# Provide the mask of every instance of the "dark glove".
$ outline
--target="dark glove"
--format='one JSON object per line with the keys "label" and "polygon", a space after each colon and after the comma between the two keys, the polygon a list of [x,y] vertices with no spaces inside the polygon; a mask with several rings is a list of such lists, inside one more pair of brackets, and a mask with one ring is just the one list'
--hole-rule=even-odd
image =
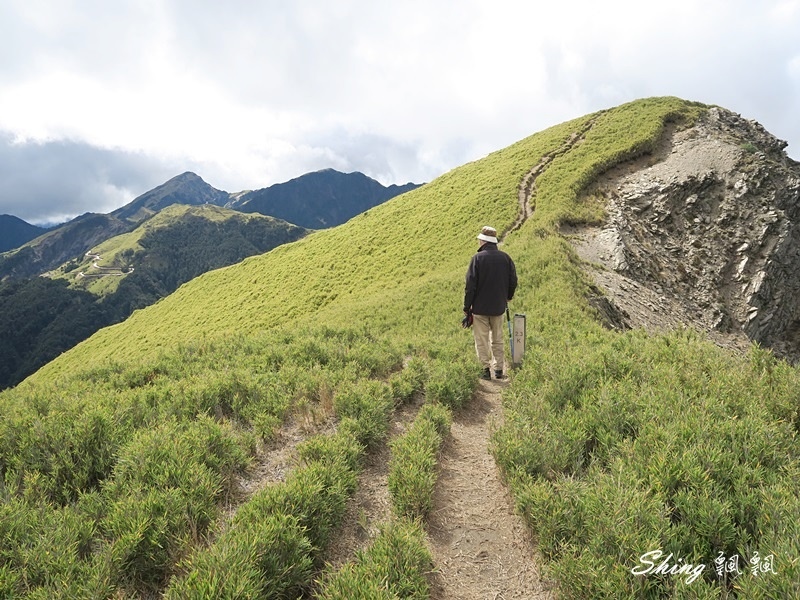
{"label": "dark glove", "polygon": [[465,310],[464,313],[465,315],[461,323],[462,328],[467,329],[471,327],[473,323],[473,316],[471,312]]}

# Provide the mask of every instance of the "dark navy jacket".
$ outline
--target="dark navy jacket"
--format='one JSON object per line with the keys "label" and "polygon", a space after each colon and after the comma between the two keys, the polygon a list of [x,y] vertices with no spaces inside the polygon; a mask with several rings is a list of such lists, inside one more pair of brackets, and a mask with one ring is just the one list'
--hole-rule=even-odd
{"label": "dark navy jacket", "polygon": [[517,285],[517,277],[514,263],[508,254],[498,249],[496,244],[486,242],[471,259],[466,275],[466,281],[464,301],[464,309],[478,315],[495,316],[503,314],[509,301],[513,298]]}

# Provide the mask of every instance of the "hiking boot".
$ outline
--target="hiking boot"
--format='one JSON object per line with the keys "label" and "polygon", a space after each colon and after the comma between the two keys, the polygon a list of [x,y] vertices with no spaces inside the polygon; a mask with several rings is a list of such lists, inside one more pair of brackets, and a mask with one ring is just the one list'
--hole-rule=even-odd
{"label": "hiking boot", "polygon": [[495,370],[495,379],[501,380],[506,378],[505,377],[504,374],[502,370]]}
{"label": "hiking boot", "polygon": [[481,378],[485,380],[491,380],[491,372],[489,368],[485,368],[482,373]]}

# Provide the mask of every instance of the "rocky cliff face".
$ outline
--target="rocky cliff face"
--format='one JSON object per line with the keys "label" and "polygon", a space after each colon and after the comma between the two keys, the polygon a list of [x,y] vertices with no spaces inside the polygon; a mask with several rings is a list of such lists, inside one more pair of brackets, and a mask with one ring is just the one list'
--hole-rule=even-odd
{"label": "rocky cliff face", "polygon": [[766,131],[762,126],[721,108],[713,108],[696,125],[688,129],[667,131],[658,153],[621,166],[605,174],[588,193],[605,201],[608,215],[603,227],[568,231],[605,297],[600,304],[615,326],[641,326],[660,329],[684,325],[706,331],[715,340],[728,346],[745,347],[750,339],[793,361],[800,359],[800,164],[788,158],[784,151],[786,144]]}

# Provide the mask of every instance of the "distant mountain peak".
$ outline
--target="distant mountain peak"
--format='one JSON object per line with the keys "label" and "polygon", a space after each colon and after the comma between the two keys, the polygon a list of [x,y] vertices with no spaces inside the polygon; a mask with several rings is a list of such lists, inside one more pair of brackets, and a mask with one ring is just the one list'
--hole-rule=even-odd
{"label": "distant mountain peak", "polygon": [[0,252],[4,252],[18,247],[32,240],[45,232],[46,229],[33,225],[15,216],[14,215],[0,215]]}
{"label": "distant mountain peak", "polygon": [[342,224],[351,218],[400,194],[411,190],[421,185],[411,183],[401,186],[386,186],[360,172],[344,173],[332,168],[327,168],[305,174],[285,182],[243,194],[229,203],[229,207],[245,212],[273,216],[310,229],[322,229]]}
{"label": "distant mountain peak", "polygon": [[167,183],[171,181],[176,182],[189,182],[200,181],[205,183],[201,176],[191,171],[186,171],[170,179]]}
{"label": "distant mountain peak", "polygon": [[198,175],[189,170],[172,178],[163,184],[141,195],[128,204],[114,211],[112,215],[129,222],[136,223],[170,205],[175,204],[195,205],[208,204],[223,206],[229,202],[230,196],[227,192],[215,188],[207,183]]}

